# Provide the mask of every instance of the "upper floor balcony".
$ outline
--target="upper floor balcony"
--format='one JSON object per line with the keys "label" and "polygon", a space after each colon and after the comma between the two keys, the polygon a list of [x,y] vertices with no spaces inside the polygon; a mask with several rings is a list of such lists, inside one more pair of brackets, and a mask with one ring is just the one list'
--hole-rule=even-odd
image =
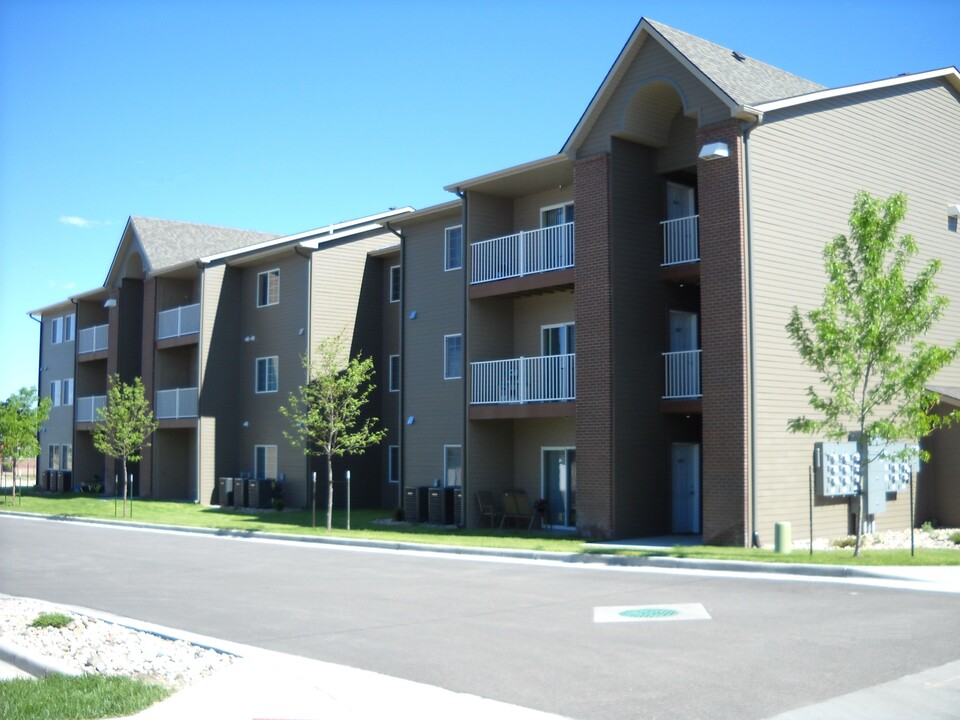
{"label": "upper floor balcony", "polygon": [[106,406],[106,396],[87,396],[83,397],[78,397],[76,401],[76,419],[77,423],[90,423],[98,421],[98,410]]}
{"label": "upper floor balcony", "polygon": [[574,222],[527,231],[523,231],[505,236],[472,243],[471,248],[471,284],[476,284],[522,277],[529,275],[572,268],[574,264]]}
{"label": "upper floor balcony", "polygon": [[663,398],[667,400],[688,400],[702,398],[701,383],[701,350],[692,350],[676,351],[663,353],[665,364],[665,390]]}
{"label": "upper floor balcony", "polygon": [[157,419],[171,419],[194,418],[198,417],[198,388],[180,388],[157,391],[155,405],[155,415]]}
{"label": "upper floor balcony", "polygon": [[109,326],[106,324],[85,328],[79,331],[78,344],[78,354],[92,353],[106,350],[108,347],[108,334]]}
{"label": "upper floor balcony", "polygon": [[157,340],[181,337],[199,333],[200,325],[200,303],[182,306],[159,312],[157,324]]}
{"label": "upper floor balcony", "polygon": [[475,362],[471,363],[471,403],[476,405],[485,404],[519,404],[569,401],[575,400],[575,354],[563,354],[546,356]]}

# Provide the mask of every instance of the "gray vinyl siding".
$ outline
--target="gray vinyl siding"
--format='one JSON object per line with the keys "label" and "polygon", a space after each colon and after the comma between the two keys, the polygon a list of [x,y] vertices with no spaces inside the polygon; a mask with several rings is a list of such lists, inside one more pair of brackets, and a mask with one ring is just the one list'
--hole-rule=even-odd
{"label": "gray vinyl siding", "polygon": [[[701,126],[709,125],[729,118],[729,109],[710,90],[691,74],[666,50],[656,42],[648,41],[642,44],[578,151],[578,157],[588,157],[595,154],[609,151],[611,136],[618,135],[623,131],[631,103],[639,90],[652,81],[671,83],[680,94],[686,115],[697,115]],[[666,94],[653,94],[654,100],[668,104],[663,110],[668,113],[667,122],[675,113],[676,95]],[[655,113],[658,108],[646,106],[643,113]]]}
{"label": "gray vinyl siding", "polygon": [[[237,392],[240,397],[240,413],[237,431],[240,435],[238,464],[240,470],[252,474],[254,470],[254,446],[259,445],[277,445],[277,473],[286,475],[285,502],[293,508],[306,505],[306,484],[305,461],[302,450],[293,446],[283,435],[283,430],[288,429],[288,421],[279,414],[279,409],[306,379],[301,360],[307,352],[307,309],[309,260],[290,250],[270,259],[243,268],[240,295],[241,314],[239,356],[241,360]],[[277,356],[277,392],[256,393],[256,359]],[[278,304],[257,307],[258,274],[275,269],[280,271]]]}
{"label": "gray vinyl siding", "polygon": [[530,420],[514,420],[514,466],[513,475],[516,487],[524,489],[530,497],[531,501],[543,496],[542,479],[542,447],[575,447],[575,419],[570,417]]}
{"label": "gray vinyl siding", "polygon": [[533,357],[542,355],[541,342],[541,328],[545,325],[555,325],[575,322],[575,300],[573,291],[562,292],[519,298],[514,302],[514,328],[513,349],[509,357]]}
{"label": "gray vinyl siding", "polygon": [[[466,337],[464,337],[464,366],[462,379],[444,380],[444,335],[463,334],[464,275],[468,270],[444,271],[444,229],[463,222],[459,209],[448,215],[404,228],[403,311],[404,356],[402,362],[403,422],[409,417],[415,418],[413,424],[402,426],[402,480],[405,487],[424,486],[443,476],[443,445],[463,445],[464,404],[463,396],[467,373]],[[469,245],[465,241],[465,255]]]}
{"label": "gray vinyl siding", "polygon": [[536,229],[540,227],[541,220],[540,213],[542,208],[550,207],[574,202],[572,187],[558,189],[553,189],[516,199],[514,203],[514,225],[515,231]]}
{"label": "gray vinyl siding", "polygon": [[[379,327],[381,332],[381,348],[376,362],[377,374],[375,380],[381,391],[380,395],[381,399],[379,415],[383,427],[387,428],[388,433],[379,449],[370,451],[379,453],[381,469],[381,478],[380,489],[382,507],[402,506],[402,499],[400,495],[400,483],[389,484],[389,445],[401,445],[400,438],[401,427],[400,414],[400,399],[404,384],[400,379],[400,392],[389,392],[390,372],[389,361],[390,355],[400,355],[400,316],[401,302],[390,302],[390,268],[401,264],[399,249],[397,252],[378,257],[379,270],[380,310],[382,320]],[[401,362],[401,377],[403,371]]]}
{"label": "gray vinyl siding", "polygon": [[[836,234],[849,234],[848,217],[855,192],[860,188],[884,197],[901,190],[908,196],[908,214],[900,231],[913,234],[920,247],[920,262],[938,256],[943,262],[937,290],[953,298],[945,317],[927,339],[944,345],[960,337],[960,233],[946,221],[946,204],[960,199],[960,105],[956,91],[937,81],[928,82],[826,101],[790,112],[770,113],[749,140],[753,247],[754,309],[757,379],[757,517],[762,539],[770,541],[775,521],[792,520],[795,538],[807,535],[807,474],[814,438],[786,433],[787,419],[809,412],[804,388],[817,382],[816,375],[803,366],[784,329],[794,304],[804,313],[821,304],[824,276],[821,255],[824,245]],[[817,536],[844,534],[848,527],[848,504],[843,501],[817,501],[814,532]],[[908,514],[901,497],[876,519],[880,529],[903,525]],[[960,364],[943,372],[937,384],[960,386]]]}
{"label": "gray vinyl siding", "polygon": [[39,379],[38,398],[42,400],[51,396],[51,382],[60,381],[60,394],[61,400],[63,395],[63,381],[69,379],[74,380],[74,395],[73,404],[67,405],[52,406],[48,419],[44,424],[44,432],[40,435],[41,451],[37,472],[41,473],[49,468],[49,453],[48,449],[50,445],[74,445],[74,412],[77,397],[75,371],[76,323],[74,341],[52,343],[54,319],[64,318],[75,313],[73,304],[66,304],[61,307],[44,313],[41,318]]}

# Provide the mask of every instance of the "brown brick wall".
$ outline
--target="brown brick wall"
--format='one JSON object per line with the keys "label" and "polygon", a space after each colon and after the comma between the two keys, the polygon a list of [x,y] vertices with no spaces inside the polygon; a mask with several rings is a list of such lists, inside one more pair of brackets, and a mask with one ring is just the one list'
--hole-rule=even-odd
{"label": "brown brick wall", "polygon": [[578,526],[586,536],[609,537],[613,531],[613,378],[611,257],[610,248],[610,164],[608,155],[598,155],[577,161],[574,169],[576,220],[576,268],[577,390],[576,430],[578,495],[577,500]]}
{"label": "brown brick wall", "polygon": [[747,372],[745,231],[741,163],[741,139],[738,121],[729,121],[698,130],[698,143],[726,142],[730,149],[730,157],[698,162],[700,230],[701,278],[703,428],[702,489],[704,543],[744,545],[748,543],[749,460]]}

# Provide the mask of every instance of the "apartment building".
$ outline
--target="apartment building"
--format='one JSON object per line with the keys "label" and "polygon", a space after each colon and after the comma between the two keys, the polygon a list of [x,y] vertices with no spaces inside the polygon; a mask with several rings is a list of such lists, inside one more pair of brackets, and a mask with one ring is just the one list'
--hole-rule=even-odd
{"label": "apartment building", "polygon": [[[218,476],[241,474],[286,478],[288,505],[305,505],[314,468],[283,438],[277,407],[304,378],[298,361],[322,338],[346,329],[353,350],[373,355],[379,372],[376,412],[390,431],[382,447],[364,456],[359,503],[395,506],[412,487],[441,486],[460,489],[459,519],[470,527],[483,523],[475,493],[520,490],[547,501],[546,525],[592,537],[620,538],[689,533],[718,544],[770,543],[775,522],[791,520],[797,537],[806,535],[814,438],[788,434],[787,420],[808,411],[805,389],[818,380],[801,362],[785,331],[791,309],[819,306],[824,282],[821,253],[827,240],[844,231],[857,189],[883,196],[905,191],[911,207],[902,230],[918,238],[922,259],[942,259],[939,289],[954,301],[929,339],[944,345],[960,337],[960,74],[955,67],[830,89],[646,18],[637,27],[558,154],[448,185],[452,201],[415,211],[406,208],[294,236],[280,237],[131,217],[104,287],[42,311],[41,391],[64,399],[67,379],[76,398],[73,426],[66,410],[46,427],[41,472],[71,461],[76,475],[115,472],[89,443],[90,422],[109,373],[143,376],[162,424],[137,473],[141,496],[216,502]],[[960,428],[927,439],[933,457],[915,483],[918,518],[960,524]],[[843,535],[854,525],[851,499],[817,494],[813,500],[815,535]],[[902,485],[889,491],[878,528],[907,527],[911,512]],[[944,412],[960,403],[960,367],[953,366],[935,380]]]}
{"label": "apartment building", "polygon": [[[397,321],[384,306],[385,259],[399,241],[384,225],[386,220],[409,211],[407,207],[286,237],[275,235],[139,217],[129,218],[103,287],[33,313],[42,321],[40,391],[58,406],[41,433],[40,473],[67,469],[74,488],[101,483],[110,495],[120,468],[93,447],[92,432],[97,411],[105,403],[108,377],[115,374],[126,381],[141,377],[159,425],[140,463],[132,468],[134,496],[212,503],[221,502],[219,477],[283,480],[285,504],[306,506],[315,470],[324,478],[326,465],[306,456],[283,435],[288,426],[278,410],[305,380],[304,359],[309,359],[320,340],[340,334],[352,354],[372,355],[382,373],[390,365],[382,349]],[[346,464],[358,480],[353,490],[358,503],[378,505],[395,496],[387,476],[387,451],[375,450]],[[397,414],[381,391],[373,397],[374,409],[388,427]]]}

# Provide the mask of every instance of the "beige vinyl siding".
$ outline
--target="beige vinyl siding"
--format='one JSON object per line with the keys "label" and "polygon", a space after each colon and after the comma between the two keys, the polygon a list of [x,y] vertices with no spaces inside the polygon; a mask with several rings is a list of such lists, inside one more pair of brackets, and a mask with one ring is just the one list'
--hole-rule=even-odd
{"label": "beige vinyl siding", "polygon": [[[408,487],[424,486],[443,476],[443,445],[463,445],[463,397],[466,369],[460,380],[444,380],[444,336],[463,332],[464,274],[467,270],[444,272],[444,228],[461,223],[461,214],[458,210],[405,228],[403,327],[404,356],[402,360],[403,423],[412,416],[415,423],[402,426],[403,443],[402,454],[403,486]],[[464,364],[468,360],[464,351]]]}
{"label": "beige vinyl siding", "polygon": [[199,357],[200,416],[197,427],[199,482],[199,502],[210,503],[218,500],[218,477],[237,477],[247,466],[240,464],[239,451],[242,429],[240,412],[241,382],[241,322],[245,309],[241,305],[242,270],[224,265],[204,268],[201,284],[201,319]]}
{"label": "beige vinyl siding", "polygon": [[542,485],[542,447],[575,447],[575,418],[552,418],[550,419],[524,420],[514,421],[514,471],[515,485],[526,490],[532,501],[544,495]]}
{"label": "beige vinyl siding", "polygon": [[[685,69],[673,56],[657,43],[649,40],[641,45],[612,95],[578,151],[579,158],[610,151],[610,139],[623,131],[630,105],[638,91],[651,82],[668,82],[674,86],[682,99],[685,115],[698,115],[700,125],[705,126],[729,118],[729,110],[711,91]],[[669,105],[667,109],[671,118],[675,109],[676,95],[666,94],[656,94],[656,99]],[[644,112],[649,113],[657,109],[648,107]]]}
{"label": "beige vinyl siding", "polygon": [[540,227],[541,221],[540,213],[543,208],[557,206],[574,202],[572,186],[559,189],[555,188],[550,190],[519,198],[514,201],[514,225],[515,231],[536,229]]}
{"label": "beige vinyl siding", "polygon": [[667,145],[658,150],[657,161],[657,171],[663,173],[691,168],[695,168],[698,161],[697,126],[696,119],[686,117],[679,111],[672,120]]}
{"label": "beige vinyl siding", "polygon": [[[40,460],[37,470],[39,474],[49,468],[49,458],[48,447],[52,445],[74,445],[74,421],[77,398],[77,386],[75,374],[75,353],[77,342],[76,317],[74,321],[74,340],[52,343],[54,319],[60,319],[65,329],[65,317],[75,314],[75,308],[71,302],[57,309],[44,313],[41,317],[41,347],[38,395],[40,400],[51,396],[51,382],[58,381],[59,398],[52,404],[48,418],[44,425],[45,429],[40,438],[41,447]],[[73,379],[73,403],[69,405],[62,404],[64,381]],[[65,330],[61,330],[61,339]]]}
{"label": "beige vinyl siding", "polygon": [[512,357],[535,357],[542,355],[541,342],[541,328],[546,325],[555,325],[575,322],[575,306],[574,293],[570,291],[561,292],[516,299],[514,306],[514,332]]}
{"label": "beige vinyl siding", "polygon": [[[821,253],[824,246],[835,234],[849,234],[848,217],[855,192],[861,188],[882,197],[901,190],[908,195],[908,215],[900,231],[913,234],[920,245],[920,261],[939,256],[944,264],[938,279],[939,291],[953,298],[945,318],[926,339],[943,344],[960,337],[960,235],[947,224],[946,205],[960,197],[960,112],[957,93],[937,81],[827,101],[799,112],[770,113],[749,140],[757,388],[757,518],[761,537],[769,542],[775,521],[792,520],[795,538],[807,535],[807,474],[815,438],[786,433],[787,419],[809,412],[804,389],[818,380],[801,362],[784,329],[794,304],[805,312],[821,304],[824,278]],[[847,533],[849,508],[843,500],[817,500],[814,534],[833,535]],[[908,514],[902,497],[876,518],[879,529],[903,525]],[[960,365],[943,372],[939,384],[960,386]]]}
{"label": "beige vinyl siding", "polygon": [[[403,505],[399,484],[394,485],[388,482],[389,465],[389,445],[400,445],[400,402],[401,392],[388,392],[390,376],[389,356],[400,354],[400,303],[389,302],[390,276],[390,266],[400,265],[400,255],[399,251],[379,257],[380,277],[381,348],[376,367],[377,373],[375,381],[381,390],[381,407],[379,414],[381,425],[388,429],[388,433],[379,450],[381,461],[381,505],[388,507]],[[401,363],[400,391],[403,390],[402,374],[404,370]]]}

